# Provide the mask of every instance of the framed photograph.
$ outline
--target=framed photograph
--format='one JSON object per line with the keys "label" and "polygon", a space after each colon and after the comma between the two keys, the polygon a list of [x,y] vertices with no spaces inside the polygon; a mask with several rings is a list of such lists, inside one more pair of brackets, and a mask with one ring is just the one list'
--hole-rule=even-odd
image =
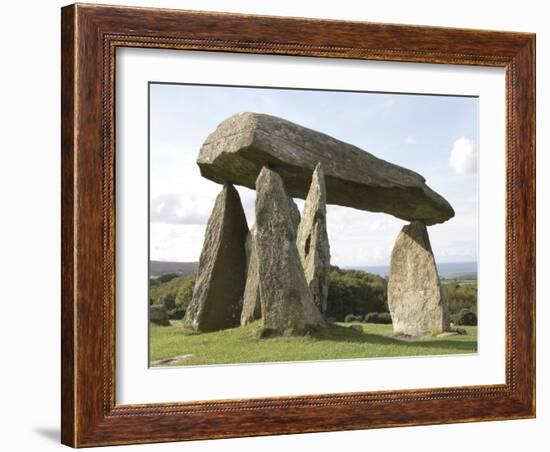
{"label": "framed photograph", "polygon": [[77,4],[62,8],[62,443],[77,447],[526,418],[535,417],[535,38],[534,34]]}

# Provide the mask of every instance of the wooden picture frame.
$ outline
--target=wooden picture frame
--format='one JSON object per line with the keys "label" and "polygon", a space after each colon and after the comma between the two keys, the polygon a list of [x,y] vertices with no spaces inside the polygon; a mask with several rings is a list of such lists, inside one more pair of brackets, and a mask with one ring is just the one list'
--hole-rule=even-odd
{"label": "wooden picture frame", "polygon": [[[62,443],[75,447],[188,440],[493,420],[535,417],[535,34],[398,25],[137,8],[84,5],[76,4],[62,8],[62,370]],[[303,56],[502,67],[506,70],[506,384],[499,385],[335,394],[308,396],[116,406],[115,401],[115,122],[114,89],[117,46]]]}

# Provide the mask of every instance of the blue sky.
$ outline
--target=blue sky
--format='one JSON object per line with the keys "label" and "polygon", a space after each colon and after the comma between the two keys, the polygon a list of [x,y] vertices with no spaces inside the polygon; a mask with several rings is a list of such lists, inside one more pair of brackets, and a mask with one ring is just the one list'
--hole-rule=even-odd
{"label": "blue sky", "polygon": [[[429,232],[437,262],[477,261],[477,99],[465,97],[281,89],[150,84],[150,118],[151,258],[157,260],[197,261],[199,257],[208,216],[221,186],[202,177],[195,162],[202,143],[221,121],[238,112],[249,111],[269,114],[281,117],[355,145],[387,161],[412,169],[425,177],[428,185],[447,199],[455,209],[456,217],[443,224],[430,227]],[[395,239],[405,222],[385,214],[365,212],[338,206],[328,206],[327,215],[332,263],[345,267],[388,264]],[[238,186],[250,227],[254,220],[254,191]],[[300,208],[304,204],[297,199]]]}

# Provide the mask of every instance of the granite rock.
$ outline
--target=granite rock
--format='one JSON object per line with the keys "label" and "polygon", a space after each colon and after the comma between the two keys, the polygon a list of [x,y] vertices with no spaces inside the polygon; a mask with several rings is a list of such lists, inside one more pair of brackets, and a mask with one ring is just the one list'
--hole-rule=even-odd
{"label": "granite rock", "polygon": [[259,265],[259,279],[261,306],[264,332],[271,334],[303,334],[311,327],[321,327],[325,325],[324,319],[313,301],[312,295],[307,284],[296,244],[296,224],[293,218],[293,203],[286,191],[281,177],[271,169],[264,167],[257,178],[256,187],[257,194],[256,203],[256,242]]}
{"label": "granite rock", "polygon": [[163,326],[168,326],[170,324],[166,308],[163,304],[154,304],[149,306],[149,321],[152,323]]}
{"label": "granite rock", "polygon": [[260,282],[259,277],[259,263],[256,242],[256,224],[251,229],[247,237],[246,243],[247,265],[247,274],[246,283],[244,291],[243,307],[240,322],[243,326],[261,318]]}
{"label": "granite rock", "polygon": [[245,244],[248,233],[248,228],[244,212],[238,192],[231,184],[225,184],[215,203],[207,225],[204,242],[199,262],[192,300],[186,312],[185,319],[195,330],[203,332],[214,331],[232,327],[239,325],[246,277],[246,257]]}
{"label": "granite rock", "polygon": [[414,222],[403,227],[397,238],[392,251],[390,273],[388,283],[388,304],[392,319],[394,334],[402,334],[408,336],[423,336],[442,333],[450,330],[450,318],[448,308],[445,302],[440,284],[439,278],[426,227],[422,222]]}
{"label": "granite rock", "polygon": [[327,231],[326,206],[326,191],[322,166],[318,164],[313,174],[310,189],[305,201],[303,213],[297,235],[297,244],[306,279],[313,297],[315,304],[322,313],[326,313],[330,270],[330,249]]}
{"label": "granite rock", "polygon": [[448,202],[428,186],[422,176],[412,171],[378,158],[364,150],[321,133],[277,117],[255,113],[239,113],[226,119],[208,136],[201,149],[197,160],[202,176],[219,183],[229,182],[254,189],[257,177],[264,166],[268,166],[280,175],[290,196],[305,199],[310,188],[311,174],[317,164],[322,163],[325,174],[328,204],[335,204],[375,212],[383,212],[409,221],[420,220],[429,225],[443,222],[454,216],[454,210]]}

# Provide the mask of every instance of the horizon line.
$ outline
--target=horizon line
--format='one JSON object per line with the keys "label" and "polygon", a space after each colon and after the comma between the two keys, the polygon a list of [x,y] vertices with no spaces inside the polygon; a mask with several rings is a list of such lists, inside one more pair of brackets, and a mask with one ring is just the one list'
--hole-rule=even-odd
{"label": "horizon line", "polygon": [[[149,261],[159,262],[180,263],[184,264],[185,263],[198,263],[198,260],[194,261],[189,261],[169,260],[153,259],[149,259]],[[466,260],[462,261],[450,261],[440,262],[436,261],[436,265],[439,264],[450,264],[473,263],[478,263],[478,260]],[[370,267],[389,266],[391,263],[387,263],[383,264],[361,264],[360,267]],[[342,267],[350,265],[334,264],[331,263],[331,265],[338,266],[342,266]]]}

